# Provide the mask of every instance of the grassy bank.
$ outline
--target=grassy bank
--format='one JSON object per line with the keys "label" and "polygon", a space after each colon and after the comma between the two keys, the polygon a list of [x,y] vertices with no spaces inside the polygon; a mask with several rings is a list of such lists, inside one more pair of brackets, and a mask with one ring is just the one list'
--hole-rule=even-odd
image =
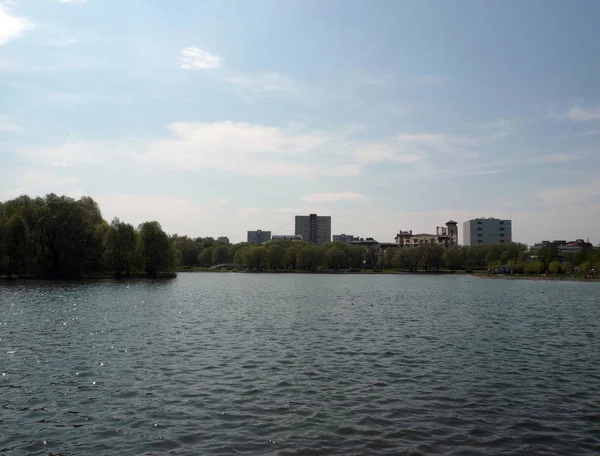
{"label": "grassy bank", "polygon": [[[107,279],[118,280],[143,279],[149,279],[148,275],[145,273],[131,273],[131,274],[118,277],[110,274],[95,274],[72,278],[51,278],[39,277],[31,275],[0,275],[0,280],[27,280],[50,281],[55,281],[66,280],[70,281],[87,280],[103,280]],[[152,279],[171,279],[177,277],[177,273],[174,272],[170,273],[161,273],[156,277],[152,277]]]}
{"label": "grassy bank", "polygon": [[538,274],[536,275],[519,274],[507,275],[499,274],[495,275],[479,274],[471,274],[472,276],[477,278],[511,280],[526,280],[549,281],[559,281],[582,282],[600,282],[600,278],[585,278],[583,274],[578,274],[573,277],[569,275],[565,274],[549,275],[545,277]]}
{"label": "grassy bank", "polygon": [[448,270],[432,271],[419,271],[415,272],[405,271],[401,271],[393,269],[342,269],[338,270],[332,269],[303,270],[297,269],[263,269],[259,270],[253,269],[213,269],[201,267],[195,268],[183,268],[177,269],[177,273],[196,272],[225,273],[250,273],[261,274],[265,273],[272,274],[361,274],[365,275],[382,274],[411,275],[436,275],[459,274],[466,274],[465,270],[452,271]]}

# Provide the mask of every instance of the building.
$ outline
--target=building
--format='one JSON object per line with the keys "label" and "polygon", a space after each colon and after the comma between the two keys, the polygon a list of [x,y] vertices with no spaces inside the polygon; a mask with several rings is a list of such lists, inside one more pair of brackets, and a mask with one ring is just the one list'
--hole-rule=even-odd
{"label": "building", "polygon": [[444,226],[437,226],[435,234],[422,233],[418,234],[413,234],[412,230],[408,231],[399,231],[395,238],[395,242],[398,247],[417,247],[429,244],[436,244],[446,248],[458,245],[458,223],[450,219]]}
{"label": "building", "polygon": [[577,239],[576,241],[572,241],[568,242],[566,240],[542,241],[539,243],[537,243],[530,247],[530,251],[534,252],[540,249],[548,246],[552,244],[556,246],[558,251],[558,255],[561,256],[575,255],[583,252],[586,253],[592,253],[594,250],[594,246],[589,242],[584,241],[583,239]]}
{"label": "building", "polygon": [[301,240],[303,239],[301,235],[287,235],[283,234],[285,235],[273,235],[271,238],[271,240]]}
{"label": "building", "polygon": [[494,218],[479,218],[463,222],[463,244],[467,246],[508,244],[512,242],[512,224],[511,220],[502,220]]}
{"label": "building", "polygon": [[229,244],[230,242],[228,237],[226,236],[220,236],[222,237],[218,237],[217,241],[218,243]]}
{"label": "building", "polygon": [[247,231],[247,242],[251,244],[262,244],[271,240],[271,232],[269,231],[255,230],[257,231]]}
{"label": "building", "polygon": [[333,242],[342,242],[348,244],[355,240],[358,240],[358,238],[352,235],[342,234],[338,234],[340,235],[333,235]]}
{"label": "building", "polygon": [[317,214],[311,214],[306,216],[299,215],[295,216],[295,234],[301,236],[304,241],[319,245],[322,245],[331,241],[331,216],[317,216]]}

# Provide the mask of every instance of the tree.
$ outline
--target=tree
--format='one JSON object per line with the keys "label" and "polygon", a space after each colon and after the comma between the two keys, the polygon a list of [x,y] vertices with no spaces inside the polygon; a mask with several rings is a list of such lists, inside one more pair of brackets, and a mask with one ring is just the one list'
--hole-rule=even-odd
{"label": "tree", "polygon": [[398,247],[390,247],[385,250],[382,260],[382,267],[385,268],[392,268],[393,266],[393,257]]}
{"label": "tree", "polygon": [[544,263],[538,260],[534,260],[526,264],[524,269],[525,273],[530,274],[540,274],[544,272],[545,271],[545,267]]}
{"label": "tree", "polygon": [[268,266],[272,269],[279,269],[284,267],[284,260],[285,250],[281,245],[275,244],[267,246]]}
{"label": "tree", "polygon": [[108,244],[107,249],[110,264],[116,276],[119,277],[124,273],[128,276],[135,265],[136,259],[137,236],[134,227],[130,224],[121,222],[119,218],[114,218],[110,226],[108,237]]}
{"label": "tree", "polygon": [[54,194],[50,194],[40,201],[35,211],[36,221],[32,230],[32,236],[35,247],[34,260],[39,274],[44,277],[55,278],[70,278],[79,277],[96,266],[104,253],[106,246],[106,234],[107,230],[97,205],[91,198],[85,197],[77,201],[65,196],[59,197]]}
{"label": "tree", "polygon": [[265,246],[259,245],[261,246],[249,246],[243,249],[242,253],[243,257],[243,264],[250,269],[255,269],[260,270],[266,266],[267,262],[267,250]]}
{"label": "tree", "polygon": [[561,272],[561,265],[556,259],[549,264],[548,269],[550,273],[555,274]]}
{"label": "tree", "polygon": [[[430,243],[423,247],[423,255],[421,261],[423,268],[427,271],[435,270],[439,270],[443,263],[444,248],[439,245]],[[416,248],[418,249],[422,247]]]}
{"label": "tree", "polygon": [[365,256],[365,251],[363,247],[357,246],[351,246],[346,253],[347,257],[348,265],[350,268],[357,269],[362,267]]}
{"label": "tree", "polygon": [[346,254],[343,250],[336,246],[335,246],[327,250],[325,258],[325,262],[329,268],[339,269],[343,269],[347,267],[347,259]]}
{"label": "tree", "polygon": [[156,221],[142,223],[139,228],[140,244],[139,243],[140,252],[140,256],[143,262],[144,269],[149,277],[157,277],[160,272],[172,272],[175,264],[175,255],[167,235],[162,229],[161,225]]}
{"label": "tree", "polygon": [[221,243],[217,243],[215,247],[213,247],[212,254],[212,264],[215,265],[221,264],[229,262],[230,257],[229,256],[229,249],[227,245]]}
{"label": "tree", "polygon": [[198,259],[200,266],[205,267],[210,267],[213,263],[212,264],[213,254],[213,247],[207,247],[203,249],[202,249],[199,254]]}
{"label": "tree", "polygon": [[448,269],[452,270],[456,270],[460,269],[463,265],[463,261],[461,249],[458,247],[450,247],[444,251],[443,258],[444,263]]}
{"label": "tree", "polygon": [[424,251],[424,247],[404,247],[398,249],[395,253],[392,260],[395,268],[398,269],[407,269],[411,272],[416,272],[423,257]]}

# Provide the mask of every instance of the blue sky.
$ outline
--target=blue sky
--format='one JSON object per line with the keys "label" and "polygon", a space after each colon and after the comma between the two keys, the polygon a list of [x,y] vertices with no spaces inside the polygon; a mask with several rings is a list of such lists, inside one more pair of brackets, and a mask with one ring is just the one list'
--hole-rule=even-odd
{"label": "blue sky", "polygon": [[451,218],[460,222],[478,216],[512,218],[515,240],[530,243],[543,239],[584,238],[600,242],[600,58],[600,4],[596,1],[355,1],[280,1],[38,0],[0,1],[0,201],[20,194],[41,195],[52,191],[77,197],[87,193],[99,202],[106,220],[116,216],[134,224],[155,218],[171,233],[244,239],[247,229],[269,229],[278,234],[293,233],[293,215],[313,212],[332,216],[333,230],[390,242],[400,229],[428,233]]}

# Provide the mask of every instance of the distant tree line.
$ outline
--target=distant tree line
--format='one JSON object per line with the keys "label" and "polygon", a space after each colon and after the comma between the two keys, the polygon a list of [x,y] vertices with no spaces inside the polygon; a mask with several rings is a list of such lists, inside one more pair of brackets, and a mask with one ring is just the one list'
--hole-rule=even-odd
{"label": "distant tree line", "polygon": [[55,279],[110,274],[117,277],[141,274],[150,277],[172,274],[178,268],[203,268],[232,263],[248,269],[256,270],[381,269],[391,269],[408,272],[450,270],[484,270],[503,266],[515,273],[539,274],[546,271],[554,273],[568,272],[575,268],[585,271],[600,263],[600,252],[585,252],[565,258],[560,263],[558,247],[550,244],[534,252],[527,250],[527,245],[516,243],[493,246],[459,246],[446,249],[438,245],[429,244],[414,248],[401,248],[389,247],[383,252],[363,246],[334,242],[319,246],[296,240],[274,240],[262,245],[220,243],[211,237],[195,238],[176,235],[168,236],[157,221],[144,222],[137,227],[115,218],[110,224],[103,220],[97,203],[90,197],[76,199],[50,194],[44,197],[32,198],[24,196],[0,203],[0,275],[30,276]]}
{"label": "distant tree line", "polygon": [[103,219],[97,204],[91,197],[83,197],[78,200],[64,196],[49,194],[44,197],[32,198],[24,196],[0,203],[0,274],[56,279],[65,278],[77,278],[85,276],[109,273],[119,276],[140,273],[153,277],[173,272],[178,263],[177,252],[173,249],[171,241],[157,221],[144,222],[136,228],[115,218],[110,225]]}

